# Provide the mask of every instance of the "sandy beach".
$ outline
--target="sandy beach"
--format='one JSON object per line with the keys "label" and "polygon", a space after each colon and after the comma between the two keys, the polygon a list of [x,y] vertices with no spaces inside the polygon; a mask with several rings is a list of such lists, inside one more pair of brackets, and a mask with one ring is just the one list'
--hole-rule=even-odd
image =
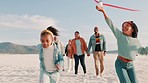
{"label": "sandy beach", "polygon": [[[5,54],[0,54],[0,83],[38,83],[39,73],[39,63],[38,54],[33,54],[35,55],[29,54],[24,55],[20,54],[13,55]],[[95,71],[93,62],[93,58],[92,56],[88,57],[86,57],[85,62],[86,60],[87,73],[88,74],[84,76],[83,73],[82,68],[79,64],[79,71],[78,76],[76,76],[74,75],[74,71],[67,72],[67,68],[66,63],[67,65],[66,57],[64,57],[65,61],[65,71],[61,73],[60,83],[119,83],[118,80],[117,76],[115,72],[114,63],[116,59],[116,55],[118,54],[107,54],[105,57],[105,70],[102,78],[99,78],[99,79],[95,77]],[[140,56],[140,55],[136,57],[136,61],[134,61],[135,68],[139,83],[147,83],[148,79],[147,77],[148,75],[148,57],[146,56]]]}

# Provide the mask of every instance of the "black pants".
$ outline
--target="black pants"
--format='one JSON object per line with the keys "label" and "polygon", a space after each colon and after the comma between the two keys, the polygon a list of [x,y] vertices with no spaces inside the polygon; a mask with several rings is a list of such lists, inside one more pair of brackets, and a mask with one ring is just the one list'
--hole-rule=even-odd
{"label": "black pants", "polygon": [[74,54],[75,64],[75,74],[79,73],[78,72],[79,60],[80,60],[81,65],[83,69],[83,72],[86,73],[85,58],[85,57],[84,53],[83,55],[78,55]]}

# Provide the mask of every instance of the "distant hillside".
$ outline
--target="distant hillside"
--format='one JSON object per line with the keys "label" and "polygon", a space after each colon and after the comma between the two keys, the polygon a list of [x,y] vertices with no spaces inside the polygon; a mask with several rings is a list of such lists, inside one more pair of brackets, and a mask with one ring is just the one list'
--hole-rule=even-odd
{"label": "distant hillside", "polygon": [[38,52],[37,48],[35,47],[37,46],[28,46],[15,44],[8,42],[3,42],[5,43],[0,43],[0,53],[5,54],[37,54]]}
{"label": "distant hillside", "polygon": [[[38,54],[38,48],[37,50],[36,46],[32,46],[20,45],[8,42],[2,42],[4,43],[0,43],[0,54]],[[107,51],[108,54],[116,54],[119,52],[116,50],[112,50],[114,51]]]}
{"label": "distant hillside", "polygon": [[108,54],[117,54],[118,52],[118,50],[115,50],[111,51],[107,51]]}

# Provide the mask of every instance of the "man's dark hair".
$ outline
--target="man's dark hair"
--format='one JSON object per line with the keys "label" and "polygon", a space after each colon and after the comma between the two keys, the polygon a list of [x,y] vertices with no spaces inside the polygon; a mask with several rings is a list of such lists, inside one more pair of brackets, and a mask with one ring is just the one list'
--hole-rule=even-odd
{"label": "man's dark hair", "polygon": [[57,29],[52,26],[50,26],[46,29],[52,32],[54,34],[52,35],[59,36],[58,32],[59,32]]}

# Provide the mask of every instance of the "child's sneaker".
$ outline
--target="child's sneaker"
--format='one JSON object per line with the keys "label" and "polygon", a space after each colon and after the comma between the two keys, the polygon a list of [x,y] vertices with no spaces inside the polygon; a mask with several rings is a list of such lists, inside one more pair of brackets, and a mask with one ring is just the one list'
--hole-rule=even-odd
{"label": "child's sneaker", "polygon": [[78,77],[78,74],[75,74],[75,77]]}
{"label": "child's sneaker", "polygon": [[84,72],[84,77],[87,76],[86,72],[85,74]]}
{"label": "child's sneaker", "polygon": [[100,75],[95,76],[98,78],[100,78]]}
{"label": "child's sneaker", "polygon": [[67,71],[70,72],[69,68]]}
{"label": "child's sneaker", "polygon": [[103,77],[102,73],[101,72],[100,77]]}

